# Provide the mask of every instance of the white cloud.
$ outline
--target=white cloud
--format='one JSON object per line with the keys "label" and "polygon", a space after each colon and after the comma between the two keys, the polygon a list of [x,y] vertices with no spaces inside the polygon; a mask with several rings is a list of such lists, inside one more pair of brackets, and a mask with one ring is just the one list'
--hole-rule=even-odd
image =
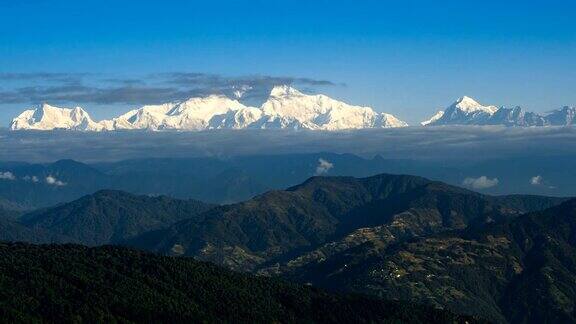
{"label": "white cloud", "polygon": [[319,164],[318,165],[316,168],[316,175],[319,175],[327,173],[330,169],[332,169],[334,165],[330,162],[324,159],[320,158],[318,161]]}
{"label": "white cloud", "polygon": [[465,179],[464,178],[463,185],[469,187],[473,189],[485,189],[490,188],[496,186],[499,182],[498,178],[490,179],[489,178],[485,176],[480,176],[482,177],[474,178],[469,177]]}
{"label": "white cloud", "polygon": [[15,180],[15,178],[14,174],[8,171],[4,172],[0,172],[0,180]]}
{"label": "white cloud", "polygon": [[50,185],[60,186],[64,186],[67,184],[63,182],[50,175],[46,177],[46,183]]}
{"label": "white cloud", "polygon": [[536,186],[541,185],[543,180],[542,176],[538,175],[533,177],[530,180],[530,184]]}
{"label": "white cloud", "polygon": [[22,179],[27,182],[32,182],[36,183],[40,181],[39,180],[37,176],[31,176],[27,175],[22,178]]}

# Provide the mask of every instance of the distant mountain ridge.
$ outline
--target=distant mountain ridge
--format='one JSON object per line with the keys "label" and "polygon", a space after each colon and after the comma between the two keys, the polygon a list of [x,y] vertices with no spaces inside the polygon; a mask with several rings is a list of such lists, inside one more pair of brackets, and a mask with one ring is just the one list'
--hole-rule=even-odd
{"label": "distant mountain ridge", "polygon": [[470,97],[464,96],[445,109],[438,112],[428,120],[421,122],[422,126],[461,125],[492,125],[515,126],[568,126],[576,124],[576,107],[570,107],[566,106],[557,110],[544,114],[529,112],[520,107],[509,108],[505,107],[485,106]]}
{"label": "distant mountain ridge", "polygon": [[19,223],[32,230],[40,231],[44,230],[63,238],[59,242],[67,242],[80,243],[91,246],[117,243],[151,230],[156,230],[184,219],[192,219],[215,206],[194,200],[179,200],[164,196],[154,197],[130,194],[125,192],[113,190],[102,190],[90,195],[85,196],[72,202],[26,214],[19,219]]}
{"label": "distant mountain ridge", "polygon": [[[499,185],[479,191],[496,195],[508,194],[513,192],[548,196],[576,196],[572,185],[576,178],[576,173],[573,169],[574,156],[558,156],[542,159],[527,159],[495,160],[480,164],[441,165],[432,161],[397,160],[380,157],[365,158],[349,154],[324,153],[316,153],[245,156],[231,158],[207,157],[176,159],[136,159],[94,164],[86,164],[71,160],[61,160],[53,163],[35,164],[20,162],[0,162],[0,174],[6,174],[10,176],[0,180],[0,208],[15,214],[25,211],[71,201],[103,189],[115,189],[137,194],[158,196],[163,195],[183,199],[191,198],[210,203],[225,204],[240,202],[273,189],[282,189],[296,185],[315,175],[366,177],[382,173],[419,175],[458,186],[462,184],[465,177],[477,177],[484,175],[499,179]],[[542,185],[532,185],[530,179],[537,174],[543,179]]]}
{"label": "distant mountain ridge", "polygon": [[[229,158],[153,159],[127,160],[89,165],[71,160],[60,160],[54,163],[36,164],[21,162],[0,162],[0,173],[11,175],[10,179],[0,179],[0,206],[14,211],[52,206],[59,203],[68,202],[103,189],[115,189],[142,195],[162,195],[185,199],[191,198],[216,204],[239,202],[272,189],[280,189],[295,185],[316,174],[320,160],[331,162],[331,167],[321,171],[327,175],[342,175],[365,176],[385,172],[390,164],[380,159],[366,159],[349,154],[314,153],[261,156],[248,156]],[[51,179],[54,183],[48,183],[47,179]]]}
{"label": "distant mountain ridge", "polygon": [[197,131],[209,129],[303,129],[332,131],[350,129],[404,127],[406,123],[387,113],[379,113],[368,107],[350,105],[323,95],[307,95],[287,85],[273,87],[268,97],[260,107],[253,107],[242,104],[238,99],[219,94],[191,98],[181,102],[166,103],[159,105],[148,105],[132,110],[113,119],[96,122],[81,108],[60,108],[45,104],[25,111],[11,121],[10,129],[15,130],[31,129],[36,130],[48,130],[61,129],[87,131],[140,130],[176,130]]}

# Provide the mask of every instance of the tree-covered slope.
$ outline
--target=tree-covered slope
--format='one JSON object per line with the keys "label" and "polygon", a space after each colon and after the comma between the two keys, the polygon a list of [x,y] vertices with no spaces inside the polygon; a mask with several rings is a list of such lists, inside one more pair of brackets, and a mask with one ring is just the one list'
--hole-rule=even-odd
{"label": "tree-covered slope", "polygon": [[477,320],[454,315],[448,312],[405,303],[381,301],[367,297],[329,294],[315,288],[295,285],[268,278],[260,278],[228,271],[213,265],[198,262],[188,258],[177,258],[157,256],[119,247],[109,247],[90,248],[73,245],[38,245],[0,243],[0,315],[4,321],[16,323],[45,322],[59,323],[72,322],[133,323],[152,322],[179,323],[218,323],[225,322],[268,323],[276,322],[291,323],[342,323],[349,322],[362,323],[385,322],[438,323],[471,323]]}
{"label": "tree-covered slope", "polygon": [[520,261],[521,270],[518,275],[513,277],[507,286],[499,302],[502,311],[511,322],[552,323],[552,322],[563,323],[576,322],[576,199],[572,199],[558,206],[539,212],[528,214],[508,224],[502,224],[489,229],[477,235],[478,240],[485,241],[493,237],[503,237],[510,240],[509,253],[517,256]]}
{"label": "tree-covered slope", "polygon": [[239,270],[254,270],[268,263],[275,262],[342,238],[358,229],[377,226],[396,226],[395,239],[406,239],[448,230],[461,229],[471,225],[480,226],[490,222],[512,218],[526,211],[526,207],[552,205],[558,199],[543,197],[528,197],[539,202],[519,203],[523,196],[513,196],[514,202],[507,204],[505,198],[498,199],[416,176],[382,174],[368,178],[336,177],[314,177],[300,185],[281,191],[272,191],[242,203],[218,207],[207,212],[200,218],[181,221],[166,229],[146,233],[130,241],[129,245],[164,253],[193,256]]}
{"label": "tree-covered slope", "polygon": [[15,220],[11,218],[4,218],[0,217],[0,241],[22,242],[39,243],[61,242],[64,241],[69,240],[69,238],[44,229],[34,229],[26,227]]}
{"label": "tree-covered slope", "polygon": [[85,196],[72,202],[26,214],[19,220],[22,224],[31,229],[39,229],[67,237],[70,242],[79,243],[87,245],[98,245],[116,243],[130,238],[151,230],[162,228],[184,219],[193,219],[201,213],[214,206],[193,200],[182,200],[174,199],[164,196],[155,197],[135,195],[124,192],[111,190],[104,190]]}
{"label": "tree-covered slope", "polygon": [[331,289],[366,293],[388,299],[406,300],[438,307],[445,307],[456,312],[481,316],[496,322],[525,323],[576,323],[575,302],[576,294],[576,200],[570,200],[560,205],[540,212],[524,214],[512,220],[493,223],[481,228],[470,228],[433,234],[391,244],[392,233],[381,227],[367,228],[281,264],[260,270],[262,274],[274,275]]}

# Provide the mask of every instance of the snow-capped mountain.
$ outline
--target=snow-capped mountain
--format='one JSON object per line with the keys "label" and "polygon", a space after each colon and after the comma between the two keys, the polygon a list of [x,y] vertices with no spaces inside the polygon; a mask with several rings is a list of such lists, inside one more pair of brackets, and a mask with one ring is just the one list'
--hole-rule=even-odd
{"label": "snow-capped mountain", "polygon": [[307,95],[289,86],[278,86],[273,88],[267,101],[261,107],[264,117],[256,124],[260,128],[298,128],[328,130],[374,128],[405,127],[406,123],[389,114],[383,113],[376,113],[371,107],[352,106],[324,95]]}
{"label": "snow-capped mountain", "polygon": [[509,108],[492,106],[484,106],[473,99],[465,96],[459,99],[443,111],[439,111],[432,117],[420,124],[425,126],[450,125],[493,125],[516,126],[564,126],[576,124],[576,108],[572,107],[564,107],[546,114],[540,114],[526,111],[520,107]]}
{"label": "snow-capped mountain", "polygon": [[45,103],[32,109],[23,111],[18,117],[14,118],[10,126],[12,130],[26,129],[41,130],[64,129],[88,131],[99,131],[103,129],[102,125],[93,121],[87,112],[80,107],[72,108],[58,108]]}
{"label": "snow-capped mountain", "polygon": [[497,110],[487,122],[486,125],[494,125],[517,126],[543,126],[550,125],[546,118],[536,113],[532,112],[528,112],[520,107],[510,108],[502,107]]}
{"label": "snow-capped mountain", "polygon": [[[211,95],[203,98],[192,98],[182,102],[157,105],[150,105],[130,111],[110,121],[106,120],[101,122],[107,130],[134,129],[163,130],[173,129],[176,130],[198,130],[220,128],[240,128],[244,128],[256,119],[260,117],[260,111],[254,108],[247,107],[237,101],[221,95]],[[241,118],[243,115],[245,119]]]}
{"label": "snow-capped mountain", "polygon": [[486,106],[482,105],[470,97],[465,96],[460,98],[442,112],[437,113],[429,120],[422,123],[428,125],[452,125],[483,124],[487,122],[490,118],[498,109],[496,106]]}
{"label": "snow-capped mountain", "polygon": [[429,125],[434,123],[444,116],[444,112],[445,111],[441,110],[439,111],[438,111],[429,119],[420,123],[423,126]]}
{"label": "snow-capped mountain", "polygon": [[[307,95],[289,86],[275,86],[263,104],[258,108],[245,105],[238,100],[244,93],[234,93],[234,99],[223,95],[213,95],[189,99],[185,101],[158,105],[148,105],[128,112],[110,120],[104,120],[97,123],[91,120],[87,113],[80,108],[76,108],[77,113],[70,112],[70,109],[50,107],[50,114],[42,113],[43,109],[27,110],[12,121],[11,130],[30,129],[49,130],[60,128],[91,131],[143,129],[150,130],[185,130],[194,131],[210,129],[245,129],[249,128],[272,129],[285,129],[337,130],[371,128],[405,127],[406,123],[389,114],[375,112],[372,108],[350,105],[323,95]],[[240,89],[245,91],[250,89]]]}
{"label": "snow-capped mountain", "polygon": [[543,116],[550,125],[576,125],[576,107],[565,106],[557,110],[552,111]]}

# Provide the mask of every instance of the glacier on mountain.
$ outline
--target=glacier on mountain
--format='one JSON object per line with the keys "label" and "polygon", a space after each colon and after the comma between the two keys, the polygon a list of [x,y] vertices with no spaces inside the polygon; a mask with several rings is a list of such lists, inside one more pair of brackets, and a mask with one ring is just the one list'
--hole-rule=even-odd
{"label": "glacier on mountain", "polygon": [[12,130],[28,129],[43,130],[63,129],[88,131],[121,130],[179,130],[196,131],[210,129],[248,129],[252,128],[267,129],[305,129],[330,131],[352,129],[404,127],[409,125],[390,114],[374,112],[373,108],[350,105],[323,95],[311,95],[305,94],[290,86],[284,85],[273,87],[267,98],[259,108],[244,105],[239,100],[249,88],[239,88],[234,93],[234,99],[223,95],[211,95],[204,97],[198,97],[179,102],[167,103],[159,105],[148,105],[130,111],[112,119],[94,122],[86,112],[80,108],[71,109],[55,107],[45,104],[31,110],[27,110],[13,120],[10,126]]}

